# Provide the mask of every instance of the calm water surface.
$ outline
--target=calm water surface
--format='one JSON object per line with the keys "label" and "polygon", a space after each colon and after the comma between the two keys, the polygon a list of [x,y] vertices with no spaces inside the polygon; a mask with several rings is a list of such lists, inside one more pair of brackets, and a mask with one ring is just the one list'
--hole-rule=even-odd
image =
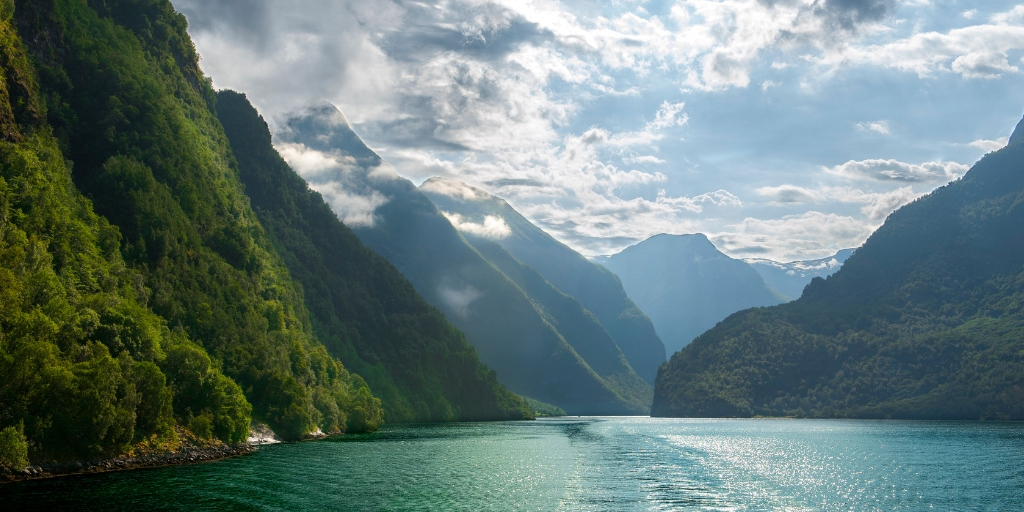
{"label": "calm water surface", "polygon": [[637,418],[562,418],[527,422],[388,427],[375,434],[346,436],[326,441],[263,447],[253,455],[213,463],[0,485],[0,503],[4,509],[65,507],[114,509],[429,510],[1024,510],[1024,424],[809,420],[688,420]]}

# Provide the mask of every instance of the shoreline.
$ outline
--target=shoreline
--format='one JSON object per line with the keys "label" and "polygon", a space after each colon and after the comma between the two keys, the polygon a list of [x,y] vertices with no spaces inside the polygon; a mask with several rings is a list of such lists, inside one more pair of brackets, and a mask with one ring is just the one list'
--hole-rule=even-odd
{"label": "shoreline", "polygon": [[53,462],[30,466],[21,472],[11,472],[0,468],[0,483],[9,483],[77,475],[92,474],[208,462],[255,453],[258,447],[247,443],[240,443],[232,445],[222,444],[204,447],[188,446],[176,451],[163,452],[86,461]]}

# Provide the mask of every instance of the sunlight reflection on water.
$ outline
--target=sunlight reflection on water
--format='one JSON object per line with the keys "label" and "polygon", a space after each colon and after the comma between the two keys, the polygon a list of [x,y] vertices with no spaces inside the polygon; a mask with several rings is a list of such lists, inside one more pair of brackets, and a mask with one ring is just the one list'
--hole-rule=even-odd
{"label": "sunlight reflection on water", "polygon": [[981,509],[1012,510],[1024,508],[1024,424],[810,420],[686,420],[639,418],[560,418],[533,422],[390,426],[375,434],[344,436],[324,441],[262,447],[257,454],[215,463],[52,480],[0,486],[0,496],[17,508],[51,508],[64,505],[133,509],[198,508],[286,510],[722,510],[948,510]]}

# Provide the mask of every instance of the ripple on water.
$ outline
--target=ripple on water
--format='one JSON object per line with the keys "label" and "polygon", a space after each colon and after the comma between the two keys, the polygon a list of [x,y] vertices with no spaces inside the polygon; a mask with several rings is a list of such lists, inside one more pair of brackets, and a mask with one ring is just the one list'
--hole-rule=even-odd
{"label": "ripple on water", "polygon": [[315,442],[266,446],[253,455],[213,463],[50,480],[0,486],[0,497],[14,508],[198,509],[255,510],[874,510],[973,509],[1014,510],[1024,508],[1024,424],[992,424],[961,422],[929,422],[802,420],[685,420],[638,418],[564,418],[531,422],[390,426],[375,434],[346,436]]}

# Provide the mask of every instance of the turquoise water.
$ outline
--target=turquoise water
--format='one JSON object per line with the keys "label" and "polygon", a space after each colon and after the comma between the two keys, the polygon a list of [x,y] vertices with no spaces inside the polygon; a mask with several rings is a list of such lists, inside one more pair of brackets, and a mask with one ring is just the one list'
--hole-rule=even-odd
{"label": "turquoise water", "polygon": [[213,463],[0,485],[0,497],[5,509],[69,507],[105,509],[430,510],[1024,510],[1024,424],[934,422],[805,420],[694,420],[635,418],[562,418],[526,422],[387,427],[376,434],[343,436],[332,440],[263,447],[256,454]]}

